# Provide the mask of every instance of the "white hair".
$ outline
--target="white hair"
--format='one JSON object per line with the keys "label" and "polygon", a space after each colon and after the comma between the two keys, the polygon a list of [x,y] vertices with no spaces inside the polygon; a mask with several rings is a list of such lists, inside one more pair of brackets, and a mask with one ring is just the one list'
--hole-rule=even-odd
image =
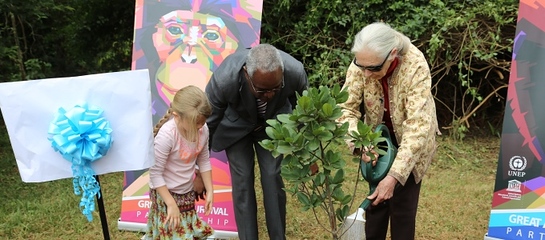
{"label": "white hair", "polygon": [[284,68],[282,59],[279,50],[273,46],[269,44],[260,44],[252,48],[251,48],[247,56],[246,63],[246,70],[251,77],[258,69],[264,72],[271,72],[276,71],[279,67],[283,72]]}
{"label": "white hair", "polygon": [[398,49],[398,55],[400,56],[404,54],[408,49],[410,45],[410,39],[403,34],[390,27],[388,24],[381,22],[375,22],[364,27],[361,31],[357,33],[354,40],[354,44],[351,50],[352,54],[366,50],[373,51],[382,56],[379,57],[384,57],[394,48]]}

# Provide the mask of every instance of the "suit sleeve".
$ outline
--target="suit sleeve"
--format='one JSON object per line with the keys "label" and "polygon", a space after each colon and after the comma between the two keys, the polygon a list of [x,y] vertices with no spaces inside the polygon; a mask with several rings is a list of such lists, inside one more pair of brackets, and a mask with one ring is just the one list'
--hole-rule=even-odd
{"label": "suit sleeve", "polygon": [[224,93],[222,89],[218,84],[218,80],[215,74],[213,74],[210,80],[205,89],[207,95],[212,108],[212,112],[211,116],[207,118],[207,123],[209,131],[209,147],[212,143],[213,136],[219,124],[223,118],[226,109],[228,104],[227,103]]}
{"label": "suit sleeve", "polygon": [[[299,95],[302,95],[303,91],[307,89],[309,85],[308,80],[308,78],[303,66],[301,65],[302,66],[298,69],[297,76],[297,81],[298,85],[295,90]],[[291,96],[290,95],[289,100],[293,109],[294,109],[297,103],[297,95],[295,94]]]}

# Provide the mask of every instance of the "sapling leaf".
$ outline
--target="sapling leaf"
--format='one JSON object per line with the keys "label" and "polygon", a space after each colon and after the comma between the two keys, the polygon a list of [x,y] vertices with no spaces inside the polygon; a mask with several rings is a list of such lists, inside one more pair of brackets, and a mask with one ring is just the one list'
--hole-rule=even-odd
{"label": "sapling leaf", "polygon": [[296,195],[298,199],[302,204],[306,205],[310,205],[310,201],[309,197],[305,194],[301,192],[297,192]]}
{"label": "sapling leaf", "polygon": [[342,110],[340,108],[337,108],[333,109],[333,112],[330,117],[330,120],[334,120],[337,119],[342,116]]}
{"label": "sapling leaf", "polygon": [[336,97],[337,104],[338,103],[342,103],[346,102],[349,96],[348,92],[347,92],[343,90],[343,91],[340,92]]}
{"label": "sapling leaf", "polygon": [[364,122],[360,120],[359,122],[358,120],[357,129],[359,134],[363,136],[368,134],[371,130],[371,127],[363,123]]}
{"label": "sapling leaf", "polygon": [[298,120],[298,122],[302,123],[306,123],[310,122],[314,120],[313,118],[306,115],[301,115]]}
{"label": "sapling leaf", "polygon": [[277,152],[281,154],[288,154],[292,152],[293,152],[293,147],[288,143],[284,141],[280,142],[276,149]]}
{"label": "sapling leaf", "polygon": [[318,137],[320,135],[325,131],[325,127],[321,126],[317,127],[315,127],[312,131],[312,133],[313,135]]}
{"label": "sapling leaf", "polygon": [[321,173],[317,173],[314,180],[315,180],[315,184],[319,186],[323,185],[325,181],[326,178],[325,177],[324,173],[320,172]]}
{"label": "sapling leaf", "polygon": [[312,206],[314,207],[318,206],[323,202],[317,194],[313,193],[310,196],[310,201]]}
{"label": "sapling leaf", "polygon": [[267,122],[266,123],[270,126],[274,128],[276,128],[280,127],[281,124],[275,119],[269,119],[265,121]]}
{"label": "sapling leaf", "polygon": [[348,214],[349,210],[349,209],[348,205],[347,205],[343,206],[343,207],[336,210],[336,214],[337,220],[342,221],[340,222],[344,221],[344,220]]}
{"label": "sapling leaf", "polygon": [[308,109],[312,103],[311,104],[311,99],[307,96],[303,96],[299,98],[296,104],[302,108],[299,110],[303,110],[305,113],[307,108]]}
{"label": "sapling leaf", "polygon": [[282,123],[291,123],[293,122],[290,118],[291,115],[289,114],[279,114],[277,117],[278,121]]}
{"label": "sapling leaf", "polygon": [[322,126],[326,129],[330,131],[333,131],[337,129],[337,124],[334,122],[325,122],[321,124],[323,125]]}
{"label": "sapling leaf", "polygon": [[323,112],[326,117],[328,117],[332,115],[333,113],[333,108],[331,104],[327,103],[325,103],[324,105],[323,103],[322,110]]}
{"label": "sapling leaf", "polygon": [[382,155],[382,156],[387,154],[388,153],[384,150],[379,148],[374,150],[376,151],[375,152],[380,155]]}
{"label": "sapling leaf", "polygon": [[274,149],[274,145],[272,141],[269,139],[265,139],[258,143],[264,148],[264,149],[269,150],[269,151]]}
{"label": "sapling leaf", "polygon": [[345,195],[343,199],[341,200],[341,204],[345,205],[350,203],[352,200],[352,196],[350,195]]}
{"label": "sapling leaf", "polygon": [[274,128],[270,127],[266,127],[265,130],[266,134],[272,139],[276,139],[275,136],[274,132]]}
{"label": "sapling leaf", "polygon": [[342,159],[337,160],[339,161],[332,162],[331,166],[336,169],[340,169],[345,167],[345,161]]}
{"label": "sapling leaf", "polygon": [[318,138],[319,140],[324,142],[331,141],[333,137],[333,133],[332,132],[327,130],[324,128],[322,132],[319,135],[318,133]]}
{"label": "sapling leaf", "polygon": [[334,183],[338,184],[343,182],[344,180],[344,176],[345,174],[343,169],[339,169],[336,173],[333,179],[332,178],[332,183]]}
{"label": "sapling leaf", "polygon": [[320,143],[317,139],[313,139],[308,142],[308,148],[310,151],[314,151],[314,150],[318,149],[319,145],[320,147]]}
{"label": "sapling leaf", "polygon": [[332,197],[337,201],[341,201],[345,196],[344,192],[340,186],[341,185],[335,184],[335,187],[332,192]]}
{"label": "sapling leaf", "polygon": [[330,88],[331,92],[332,97],[333,96],[337,96],[340,92],[341,88],[340,85],[336,84],[334,86]]}

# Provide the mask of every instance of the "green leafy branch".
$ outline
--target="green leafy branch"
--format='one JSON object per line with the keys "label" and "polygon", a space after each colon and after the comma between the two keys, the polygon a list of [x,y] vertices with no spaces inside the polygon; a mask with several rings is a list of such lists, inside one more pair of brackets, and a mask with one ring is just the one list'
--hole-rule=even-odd
{"label": "green leafy branch", "polygon": [[[279,115],[277,119],[267,120],[268,125],[266,132],[270,138],[259,142],[265,149],[270,150],[275,157],[283,156],[282,167],[282,175],[285,180],[290,183],[286,189],[288,193],[295,195],[305,211],[312,209],[317,222],[332,234],[334,240],[339,238],[339,227],[348,214],[354,200],[354,194],[347,194],[342,187],[345,180],[345,171],[346,163],[338,146],[343,146],[348,135],[348,123],[340,124],[336,120],[342,115],[341,108],[337,105],[346,101],[349,93],[342,91],[340,85],[336,84],[330,88],[323,86],[316,88],[311,87],[298,96],[297,105],[292,113]],[[373,133],[370,127],[360,121],[358,128],[359,133],[352,133],[357,139],[354,144],[370,146],[378,141],[380,134]],[[316,208],[322,209],[328,215],[328,224],[321,223],[317,215]],[[312,172],[312,166],[319,166],[320,170],[316,172]],[[353,161],[360,161],[357,157]]]}

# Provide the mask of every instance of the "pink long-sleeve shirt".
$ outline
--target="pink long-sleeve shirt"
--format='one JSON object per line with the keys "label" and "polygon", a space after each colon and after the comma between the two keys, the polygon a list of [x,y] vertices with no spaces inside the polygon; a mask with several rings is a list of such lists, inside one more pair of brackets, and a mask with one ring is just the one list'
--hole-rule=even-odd
{"label": "pink long-sleeve shirt", "polygon": [[154,145],[155,155],[155,162],[149,170],[150,178],[149,186],[153,189],[166,185],[169,190],[176,193],[183,194],[193,190],[193,178],[195,171],[195,166],[198,165],[201,172],[205,172],[211,170],[208,145],[209,141],[209,131],[206,123],[199,131],[198,143],[187,141],[178,131],[174,119],[170,118],[161,128],[155,137]]}

